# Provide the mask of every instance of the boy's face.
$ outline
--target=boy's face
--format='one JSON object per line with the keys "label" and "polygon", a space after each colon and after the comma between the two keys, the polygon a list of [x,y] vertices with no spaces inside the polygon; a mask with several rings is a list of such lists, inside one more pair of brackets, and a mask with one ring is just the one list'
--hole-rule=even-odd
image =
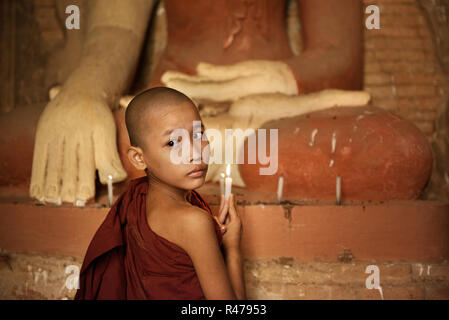
{"label": "boy's face", "polygon": [[[188,190],[196,189],[204,184],[208,166],[209,158],[209,142],[205,136],[200,116],[196,107],[190,103],[186,102],[178,105],[171,106],[155,111],[145,119],[148,129],[143,132],[144,147],[142,148],[144,161],[149,171],[150,176],[157,180],[172,186],[183,189]],[[173,156],[179,157],[180,163],[173,162]],[[180,129],[184,129],[184,136],[179,136]]]}

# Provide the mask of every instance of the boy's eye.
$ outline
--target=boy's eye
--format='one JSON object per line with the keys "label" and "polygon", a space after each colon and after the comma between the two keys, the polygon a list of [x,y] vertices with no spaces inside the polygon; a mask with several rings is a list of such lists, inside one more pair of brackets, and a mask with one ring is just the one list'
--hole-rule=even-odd
{"label": "boy's eye", "polygon": [[194,140],[199,139],[200,139],[202,134],[203,134],[203,131],[200,133],[197,132],[193,133],[193,139],[196,139]]}
{"label": "boy's eye", "polygon": [[176,143],[181,141],[181,137],[178,137],[178,139],[174,139],[169,141],[167,144],[169,146],[174,146]]}

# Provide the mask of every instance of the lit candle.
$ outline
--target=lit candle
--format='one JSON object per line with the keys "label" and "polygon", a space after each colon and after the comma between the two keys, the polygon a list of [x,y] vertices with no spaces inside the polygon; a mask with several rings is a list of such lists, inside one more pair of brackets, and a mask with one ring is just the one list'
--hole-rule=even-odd
{"label": "lit candle", "polygon": [[340,205],[341,203],[341,177],[339,176],[337,176],[336,181],[336,197],[337,205]]}
{"label": "lit candle", "polygon": [[113,203],[113,192],[112,181],[112,177],[110,174],[108,177],[108,192],[109,206],[112,207]]}
{"label": "lit candle", "polygon": [[283,184],[284,180],[283,176],[280,176],[278,181],[277,198],[278,203],[280,203],[280,202],[282,198],[283,188]]}
{"label": "lit candle", "polygon": [[224,173],[221,173],[220,186],[220,194],[223,195],[224,195],[225,191],[225,184],[224,186],[225,181],[225,177]]}
{"label": "lit candle", "polygon": [[75,202],[75,206],[82,207],[84,207],[86,202],[85,200],[76,200]]}
{"label": "lit candle", "polygon": [[225,188],[225,199],[226,201],[229,197],[231,193],[232,183],[232,179],[230,176],[230,164],[228,164],[226,168]]}

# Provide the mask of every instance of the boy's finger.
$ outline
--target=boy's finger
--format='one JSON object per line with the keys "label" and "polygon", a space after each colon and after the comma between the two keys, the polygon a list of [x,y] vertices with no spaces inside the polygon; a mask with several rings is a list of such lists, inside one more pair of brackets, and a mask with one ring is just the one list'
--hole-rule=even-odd
{"label": "boy's finger", "polygon": [[226,226],[225,225],[221,225],[220,228],[222,234],[224,234],[226,231]]}
{"label": "boy's finger", "polygon": [[224,195],[222,194],[220,198],[220,207],[219,211],[220,213],[225,203],[224,199]]}
{"label": "boy's finger", "polygon": [[230,216],[235,216],[237,214],[236,211],[235,207],[234,194],[231,193],[229,199],[229,210]]}
{"label": "boy's finger", "polygon": [[225,216],[226,218],[229,208],[229,206],[227,202],[223,205],[223,206],[220,212],[219,213],[219,219],[220,223],[223,223],[225,220]]}

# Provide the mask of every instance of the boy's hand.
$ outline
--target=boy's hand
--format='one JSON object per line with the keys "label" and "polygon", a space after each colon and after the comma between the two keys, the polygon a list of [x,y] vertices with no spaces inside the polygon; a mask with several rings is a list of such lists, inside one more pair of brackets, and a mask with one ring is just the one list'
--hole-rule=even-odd
{"label": "boy's hand", "polygon": [[218,215],[218,222],[220,223],[220,227],[223,235],[226,231],[226,227],[224,224],[228,212],[229,206],[229,202],[224,200],[224,195],[221,195],[220,203],[220,207]]}
{"label": "boy's hand", "polygon": [[225,233],[223,236],[223,245],[227,251],[229,250],[240,249],[240,241],[241,237],[242,229],[241,221],[238,213],[235,207],[235,199],[233,194],[231,192],[229,199],[223,205],[223,210],[219,213],[223,213],[226,215],[219,215],[225,222]]}

